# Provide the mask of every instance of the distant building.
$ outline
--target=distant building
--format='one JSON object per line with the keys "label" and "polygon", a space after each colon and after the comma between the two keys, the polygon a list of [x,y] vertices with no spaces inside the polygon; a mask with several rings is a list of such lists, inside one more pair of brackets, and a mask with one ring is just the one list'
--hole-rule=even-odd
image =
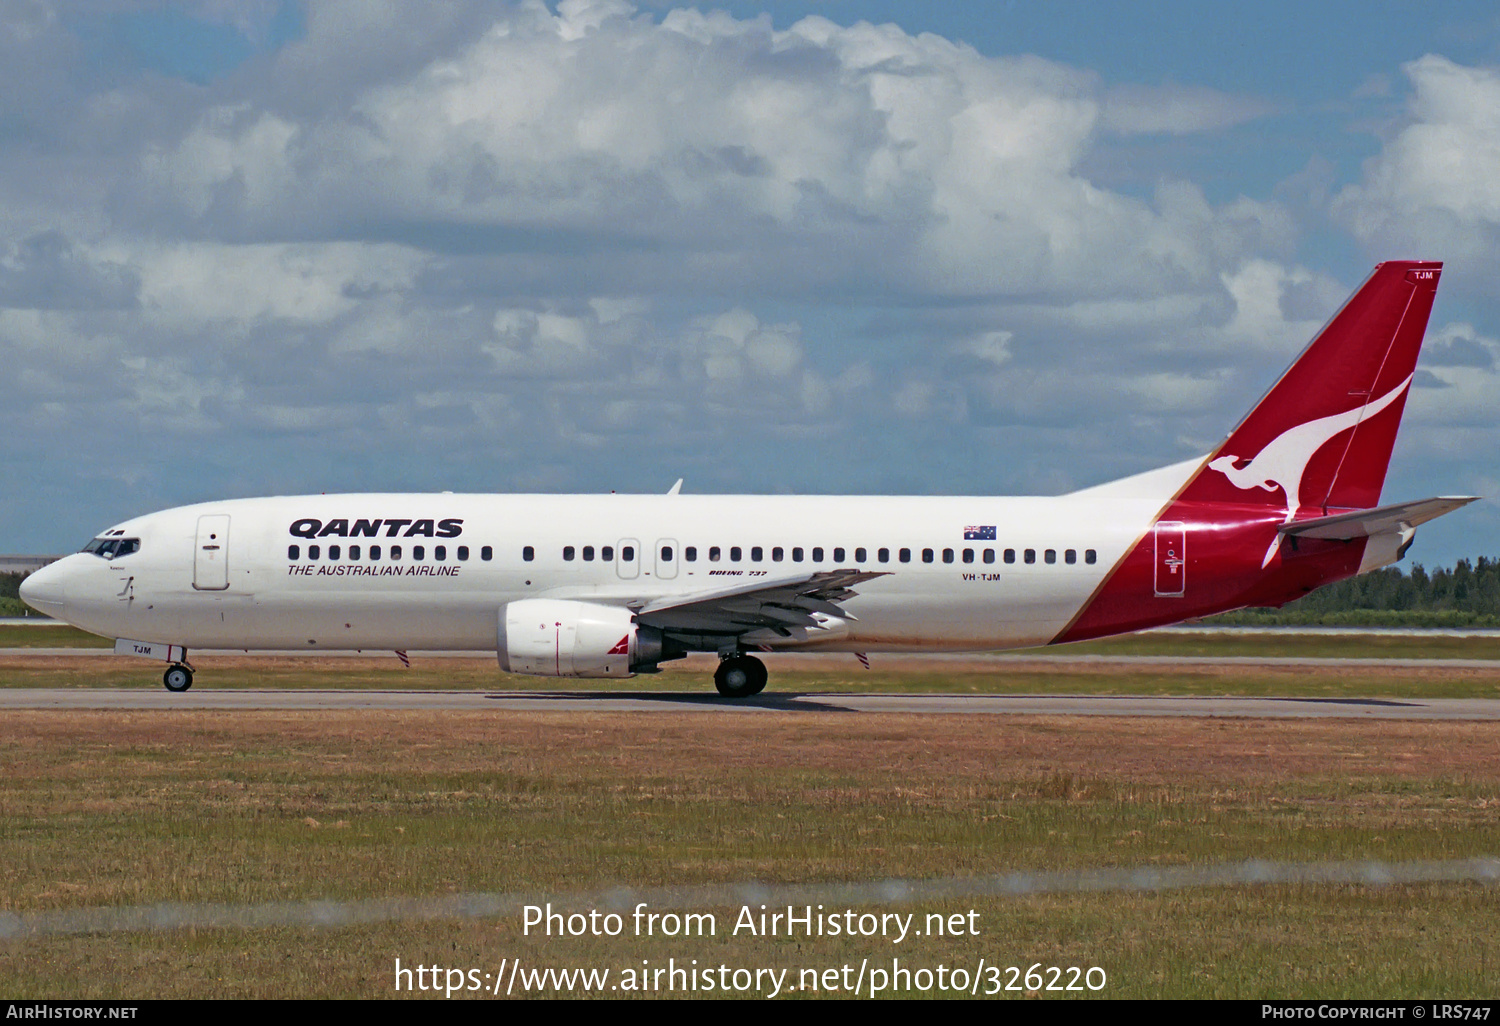
{"label": "distant building", "polygon": [[62,555],[0,555],[0,573],[30,573],[62,558]]}

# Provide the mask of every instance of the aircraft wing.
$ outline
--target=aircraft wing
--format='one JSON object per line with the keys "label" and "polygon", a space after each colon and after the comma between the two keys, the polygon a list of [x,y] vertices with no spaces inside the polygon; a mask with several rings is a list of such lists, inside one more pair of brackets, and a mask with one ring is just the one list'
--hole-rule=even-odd
{"label": "aircraft wing", "polygon": [[1294,521],[1282,527],[1279,533],[1291,536],[1335,540],[1346,540],[1367,537],[1381,533],[1412,528],[1475,501],[1477,497],[1450,497],[1432,498],[1388,505],[1349,513]]}
{"label": "aircraft wing", "polygon": [[768,628],[784,635],[791,628],[816,628],[821,624],[814,614],[855,620],[840,604],[856,594],[852,586],[888,574],[850,569],[840,569],[779,578],[763,578],[707,591],[667,597],[646,605],[635,614],[636,622],[675,632],[737,635]]}

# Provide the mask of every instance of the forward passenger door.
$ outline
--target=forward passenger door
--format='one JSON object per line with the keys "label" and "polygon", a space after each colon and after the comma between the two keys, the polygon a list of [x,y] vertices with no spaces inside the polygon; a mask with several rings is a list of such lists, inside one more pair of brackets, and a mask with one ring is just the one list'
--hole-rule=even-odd
{"label": "forward passenger door", "polygon": [[203,515],[198,518],[194,564],[194,588],[198,590],[227,590],[229,585],[227,559],[230,519],[230,515]]}

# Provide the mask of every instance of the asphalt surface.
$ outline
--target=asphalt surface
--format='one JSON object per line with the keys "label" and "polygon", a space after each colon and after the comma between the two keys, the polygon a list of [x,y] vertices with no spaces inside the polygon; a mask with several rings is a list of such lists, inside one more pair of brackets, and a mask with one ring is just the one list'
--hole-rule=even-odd
{"label": "asphalt surface", "polygon": [[[1016,669],[1026,664],[1054,666],[1118,666],[1124,668],[1215,666],[1244,667],[1289,667],[1484,670],[1500,672],[1500,659],[1379,658],[1162,655],[1038,654],[1030,651],[1022,653],[879,653],[871,655],[872,663],[882,669],[896,667],[909,668],[914,663],[961,664]],[[394,654],[385,650],[334,650],[311,652],[304,650],[238,650],[194,649],[189,653],[193,660],[205,657],[395,659]],[[814,653],[790,652],[767,654],[772,671],[827,663],[850,664],[854,657],[848,653]],[[85,657],[116,658],[111,648],[0,648],[0,657]],[[412,659],[472,659],[494,661],[493,653],[466,651],[411,651]]]}
{"label": "asphalt surface", "polygon": [[1226,697],[890,695],[768,692],[750,699],[728,700],[703,692],[539,692],[439,691],[194,690],[177,695],[156,687],[135,689],[0,689],[0,710],[37,709],[98,710],[417,710],[680,713],[689,712],[728,712],[765,715],[816,712],[988,715],[1077,715],[1147,717],[1325,718],[1500,721],[1500,699],[1266,698]]}

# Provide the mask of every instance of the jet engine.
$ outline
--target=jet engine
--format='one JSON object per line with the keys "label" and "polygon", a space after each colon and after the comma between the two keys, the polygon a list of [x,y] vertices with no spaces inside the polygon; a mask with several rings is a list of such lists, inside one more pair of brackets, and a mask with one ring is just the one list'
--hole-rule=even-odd
{"label": "jet engine", "polygon": [[533,599],[508,603],[499,613],[497,654],[501,668],[507,672],[560,677],[628,677],[637,672],[656,672],[656,663],[665,658],[676,658],[684,653],[665,654],[662,633],[655,628],[634,623],[629,608],[573,600]]}

